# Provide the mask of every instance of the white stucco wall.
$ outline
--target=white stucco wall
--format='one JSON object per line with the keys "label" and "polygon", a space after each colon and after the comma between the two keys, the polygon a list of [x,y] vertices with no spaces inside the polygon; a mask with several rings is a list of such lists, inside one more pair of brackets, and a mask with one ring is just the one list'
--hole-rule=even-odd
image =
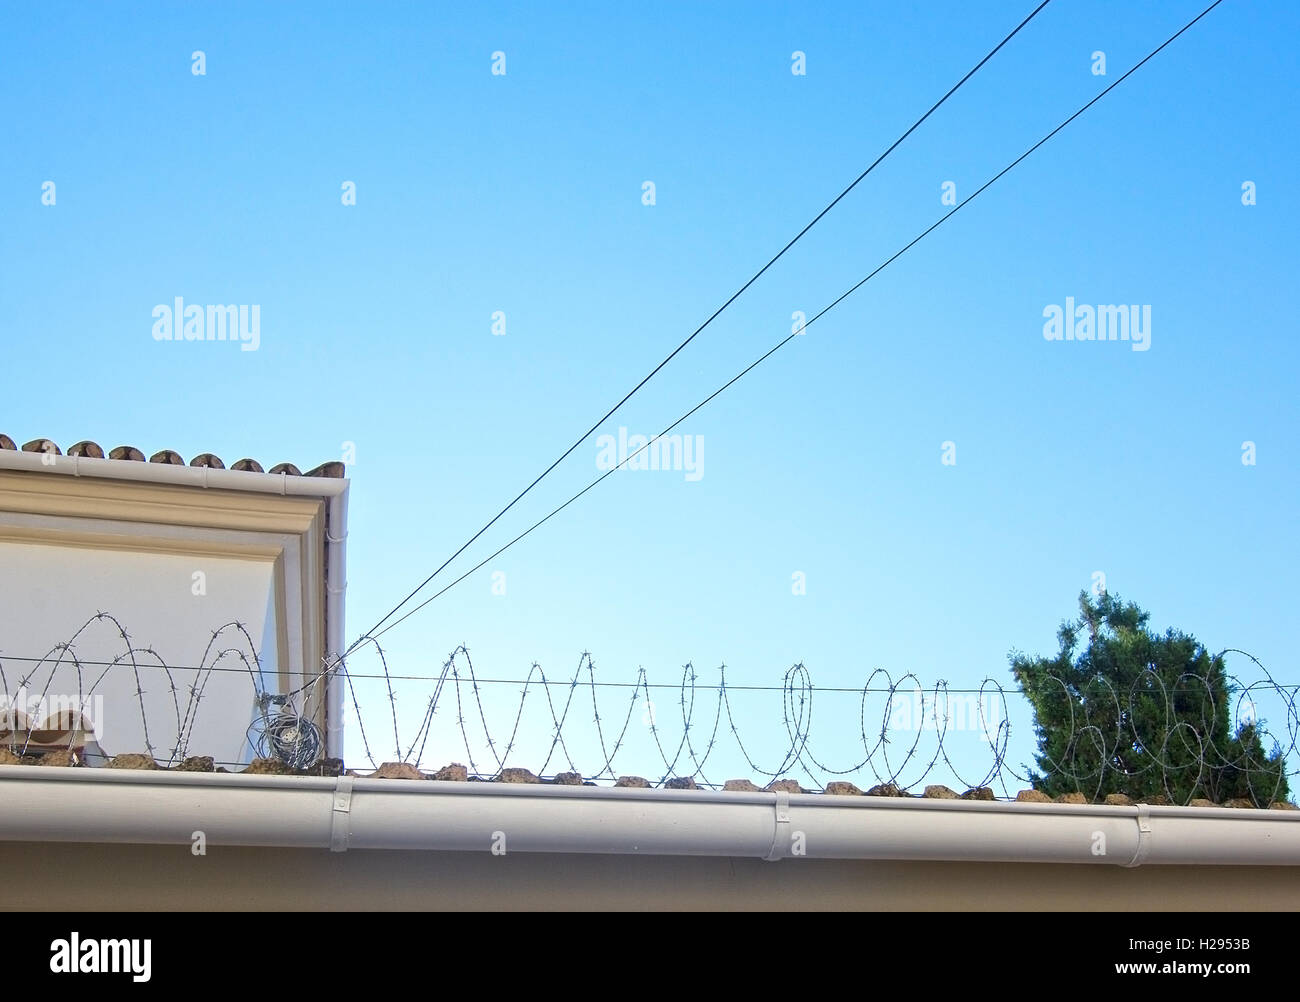
{"label": "white stucco wall", "polygon": [[[72,701],[80,694],[89,698],[86,709],[104,753],[144,752],[146,743],[140,700],[144,701],[154,755],[166,760],[177,741],[177,702],[183,728],[192,685],[203,684],[204,675],[194,667],[213,664],[222,648],[237,648],[251,659],[253,651],[237,631],[227,631],[203,661],[212,633],[231,621],[242,623],[254,641],[268,677],[277,671],[276,660],[272,562],[264,560],[0,540],[0,663],[11,704],[19,699],[19,682],[30,675],[23,696],[42,718],[56,695]],[[244,671],[215,671],[208,675],[193,720],[187,751],[231,762],[244,760],[245,735],[254,705],[254,687]],[[42,665],[18,658],[42,658],[58,644],[66,642],[97,612],[112,613],[128,631],[131,647],[151,647],[173,670],[175,700],[167,674],[146,654],[138,654],[139,682],[128,660],[112,668],[86,664],[80,675],[68,656],[56,667],[57,653]],[[84,662],[114,660],[128,649],[113,623],[100,620],[80,633],[73,652]],[[218,666],[241,669],[240,659],[228,654]]]}

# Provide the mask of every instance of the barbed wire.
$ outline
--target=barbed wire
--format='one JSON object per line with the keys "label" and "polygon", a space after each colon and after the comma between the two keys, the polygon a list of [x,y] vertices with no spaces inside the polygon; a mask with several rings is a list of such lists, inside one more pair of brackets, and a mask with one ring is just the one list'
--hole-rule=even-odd
{"label": "barbed wire", "polygon": [[[113,614],[101,611],[86,620],[68,640],[56,644],[42,657],[0,656],[0,699],[4,699],[0,722],[0,735],[8,735],[8,743],[20,756],[28,753],[37,734],[49,730],[65,733],[69,748],[83,730],[84,711],[112,670],[130,668],[136,685],[132,694],[140,715],[145,752],[170,766],[185,758],[203,697],[213,673],[222,670],[222,662],[232,658],[240,663],[235,670],[248,676],[255,705],[261,707],[261,716],[250,724],[246,733],[255,749],[268,755],[274,748],[298,761],[319,737],[311,723],[312,701],[305,699],[302,713],[288,698],[268,693],[255,642],[242,624],[230,621],[211,633],[198,666],[170,666],[152,646],[134,644],[124,625]],[[170,697],[173,714],[173,742],[169,749],[159,749],[151,737],[142,671],[160,673]],[[82,635],[96,623],[107,623],[124,649],[109,661],[81,660],[75,648]],[[56,714],[43,721],[53,729],[31,720],[20,726],[25,712],[16,705],[15,698],[29,706],[49,704],[51,687],[62,668],[70,668],[76,677],[76,693],[55,693]],[[31,665],[27,674],[17,676],[17,688],[11,688],[4,662],[15,661]],[[193,672],[194,679],[184,684],[189,693],[182,711],[177,676],[181,672]],[[44,682],[36,696],[27,696],[29,684],[43,675]],[[234,634],[236,646],[217,646],[228,634]],[[101,669],[87,687],[87,668]],[[273,716],[269,710],[272,704],[279,708]]]}
{"label": "barbed wire", "polygon": [[[958,688],[942,679],[927,687],[910,671],[895,679],[883,668],[872,670],[861,687],[817,687],[804,663],[789,666],[779,685],[732,684],[720,664],[716,684],[704,684],[692,663],[684,665],[678,682],[653,683],[643,667],[632,682],[599,680],[594,656],[584,650],[571,674],[553,678],[535,661],[522,679],[479,676],[467,646],[458,645],[434,674],[394,674],[381,646],[372,639],[347,657],[354,663],[372,648],[380,671],[354,671],[340,658],[330,659],[294,688],[282,686],[283,670],[268,678],[251,635],[240,622],[228,622],[212,632],[197,665],[169,664],[152,646],[136,644],[117,617],[100,611],[44,655],[0,655],[0,743],[21,755],[51,743],[40,722],[24,717],[15,700],[45,705],[56,678],[76,675],[76,708],[83,708],[113,672],[129,672],[146,752],[168,767],[187,757],[209,683],[217,673],[240,673],[249,680],[248,745],[254,755],[277,758],[294,768],[310,767],[324,754],[325,689],[338,676],[365,760],[379,766],[366,721],[380,711],[391,722],[394,759],[420,766],[432,742],[445,749],[453,739],[464,748],[468,774],[489,779],[522,760],[540,777],[565,767],[589,781],[617,780],[635,742],[636,769],[655,773],[654,785],[688,777],[701,787],[721,787],[715,771],[736,762],[764,783],[800,772],[820,790],[828,780],[869,777],[872,785],[912,791],[941,770],[967,788],[991,787],[1008,797],[1017,789],[1053,778],[1094,798],[1115,782],[1158,782],[1176,802],[1176,789],[1200,788],[1227,770],[1244,776],[1256,802],[1266,802],[1293,778],[1300,730],[1300,685],[1280,684],[1253,654],[1231,647],[1219,653],[1213,665],[1230,653],[1248,659],[1261,676],[1248,682],[1222,671],[1237,726],[1222,734],[1214,680],[1188,672],[1171,683],[1149,668],[1124,693],[1104,678],[1091,679],[1085,691],[1049,674],[1031,691],[986,677],[976,688]],[[1068,721],[1065,747],[1055,758],[1038,749],[1038,771],[1011,759],[1013,699],[1029,719],[1035,705],[1059,706]],[[395,682],[430,682],[431,688],[408,741],[403,742],[401,717],[417,704],[399,698]],[[780,693],[780,724],[762,725],[733,702],[739,697]],[[94,660],[77,655],[87,630],[102,623],[121,653]],[[388,710],[363,709],[356,682],[382,681]],[[661,720],[653,695],[676,690],[674,724]],[[55,726],[56,742],[77,740],[75,722],[65,707]],[[845,715],[846,697],[856,697],[854,735],[834,718]],[[1259,735],[1261,755],[1235,737],[1246,723]],[[511,708],[501,688],[485,699],[486,686],[519,686],[518,702]],[[1280,712],[1271,732],[1255,709],[1262,701]],[[985,749],[977,755],[956,737],[973,732]],[[25,666],[13,687],[6,664]],[[1189,720],[1186,705],[1194,697],[1200,716]],[[640,705],[645,732],[632,728]],[[814,742],[814,707],[822,724]],[[845,745],[861,743],[858,753],[846,753]],[[171,744],[156,746],[165,730]]]}

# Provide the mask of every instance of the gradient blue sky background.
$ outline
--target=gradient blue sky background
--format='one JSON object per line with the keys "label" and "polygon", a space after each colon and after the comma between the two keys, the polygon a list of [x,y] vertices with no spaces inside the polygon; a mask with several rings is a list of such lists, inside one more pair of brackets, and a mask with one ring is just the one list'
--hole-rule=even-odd
{"label": "gradient blue sky background", "polygon": [[[0,37],[3,381],[0,429],[21,442],[41,436],[315,466],[355,442],[349,530],[348,635],[368,628],[702,321],[1032,8],[1032,2],[935,3],[427,5],[10,5]],[[725,661],[730,682],[775,685],[801,660],[818,686],[862,686],[873,667],[966,687],[989,675],[1009,684],[1008,649],[1047,653],[1092,575],[1210,647],[1249,649],[1279,678],[1295,683],[1297,437],[1296,256],[1300,8],[1288,2],[1227,1],[1014,172],[680,430],[704,437],[702,480],[671,472],[622,472],[382,640],[395,672],[427,676],[463,641],[483,675],[520,679],[534,660],[563,677],[589,649],[604,681],[676,682],[688,660],[710,684]],[[605,427],[656,432],[788,333],[792,310],[819,310],[941,215],[943,181],[964,197],[1201,10],[1204,3],[1057,0]],[[190,303],[260,304],[261,349],[153,340],[151,309],[179,295]],[[1045,342],[1043,309],[1066,300],[1152,305],[1152,345]],[[594,437],[448,571],[463,571],[599,474]],[[856,697],[817,696],[813,744],[831,765],[861,758]],[[768,766],[786,746],[777,692],[736,706],[746,745]],[[465,758],[450,716],[429,739],[427,763]],[[403,728],[420,718],[429,685],[398,685]],[[383,693],[362,682],[363,704],[385,759]],[[488,702],[507,733],[519,687],[494,688]],[[1033,734],[1017,710],[1010,758],[1028,760]],[[633,751],[617,768],[658,778],[661,761]],[[707,778],[754,774],[731,749]],[[541,706],[523,731],[548,745]],[[57,182],[57,206],[40,204],[43,181]],[[357,205],[340,205],[340,184],[356,182]],[[807,76],[791,75],[792,51],[806,52]],[[492,595],[491,570],[506,572],[507,595]],[[207,76],[191,75],[192,51],[205,51]],[[490,74],[493,51],[506,52],[507,75]],[[1257,443],[1258,465],[1242,465],[1244,440]],[[507,336],[490,334],[495,310],[507,314]],[[1241,204],[1245,180],[1258,185],[1258,205]],[[1091,73],[1093,51],[1106,52],[1107,76]],[[623,691],[601,696],[621,721]],[[644,180],[656,183],[657,205],[641,204]],[[957,444],[956,466],[939,462],[946,440]],[[807,574],[807,595],[792,595],[793,572]]]}

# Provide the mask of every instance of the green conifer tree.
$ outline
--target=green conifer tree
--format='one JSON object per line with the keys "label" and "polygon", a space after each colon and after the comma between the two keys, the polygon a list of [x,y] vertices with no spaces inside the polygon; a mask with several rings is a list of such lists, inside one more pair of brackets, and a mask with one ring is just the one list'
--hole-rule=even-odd
{"label": "green conifer tree", "polygon": [[1221,802],[1241,797],[1265,807],[1290,795],[1282,750],[1266,751],[1258,721],[1246,721],[1233,734],[1230,722],[1233,701],[1222,657],[1211,655],[1194,637],[1171,629],[1161,636],[1148,629],[1149,613],[1106,592],[1095,598],[1083,591],[1079,596],[1080,620],[1063,623],[1058,633],[1059,650],[1055,658],[1029,657],[1013,651],[1010,658],[1013,674],[1034,708],[1038,744],[1037,765],[1043,772],[1031,776],[1034,787],[1052,796],[1078,791],[1099,799],[1110,793],[1123,793],[1138,801],[1186,803],[1195,797]]}

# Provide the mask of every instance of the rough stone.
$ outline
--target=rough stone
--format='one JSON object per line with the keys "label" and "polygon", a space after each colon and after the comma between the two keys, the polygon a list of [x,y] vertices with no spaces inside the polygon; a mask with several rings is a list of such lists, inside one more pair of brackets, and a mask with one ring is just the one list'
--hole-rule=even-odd
{"label": "rough stone", "polygon": [[699,788],[693,778],[689,777],[674,777],[667,780],[664,785],[664,789],[679,790],[697,790]]}
{"label": "rough stone", "polygon": [[939,784],[925,786],[923,797],[930,799],[960,799],[958,794],[947,786]]}
{"label": "rough stone", "polygon": [[291,768],[277,758],[256,758],[243,770],[243,774],[260,775],[287,775],[292,774]]}
{"label": "rough stone", "polygon": [[879,784],[871,788],[866,792],[865,796],[882,797],[906,797],[909,795],[900,789],[894,782]]}
{"label": "rough stone", "polygon": [[468,779],[468,771],[465,765],[457,763],[452,763],[436,771],[430,778],[435,781],[452,782],[466,782]]}
{"label": "rough stone", "polygon": [[647,779],[637,776],[622,776],[614,783],[615,787],[632,788],[649,788],[650,784]]}
{"label": "rough stone", "polygon": [[993,789],[988,787],[970,788],[961,795],[960,799],[982,801],[991,801],[995,800],[995,795]]}
{"label": "rough stone", "polygon": [[583,785],[583,779],[580,773],[574,772],[563,772],[555,775],[553,781],[554,785],[569,785],[578,786]]}
{"label": "rough stone", "polygon": [[781,779],[773,781],[767,785],[764,792],[784,792],[790,794],[800,794],[804,792],[802,788],[797,781],[790,779]]}
{"label": "rough stone", "polygon": [[176,771],[187,772],[214,772],[215,768],[214,758],[211,756],[193,756],[185,758],[176,768]]}
{"label": "rough stone", "polygon": [[854,796],[859,796],[863,795],[863,791],[854,784],[846,781],[832,781],[826,785],[824,792],[827,795]]}
{"label": "rough stone", "polygon": [[384,762],[369,778],[384,779],[409,780],[423,780],[423,776],[415,766],[409,763],[401,762]]}
{"label": "rough stone", "polygon": [[0,748],[0,765],[15,765],[22,764],[23,761],[21,757],[10,750],[6,748]]}
{"label": "rough stone", "polygon": [[303,770],[307,776],[337,777],[344,774],[344,761],[340,758],[324,758]]}
{"label": "rough stone", "polygon": [[106,768],[140,770],[155,770],[159,768],[152,755],[133,753],[124,753],[112,757],[107,764]]}
{"label": "rough stone", "polygon": [[1089,802],[1087,797],[1081,792],[1071,792],[1062,794],[1056,797],[1054,802],[1059,804],[1080,805],[1087,805]]}
{"label": "rough stone", "polygon": [[1219,806],[1212,800],[1204,798],[1193,798],[1187,806],[1201,808],[1211,808]]}
{"label": "rough stone", "polygon": [[1142,800],[1143,803],[1149,806],[1171,806],[1171,802],[1167,796],[1163,794],[1155,794]]}
{"label": "rough stone", "polygon": [[761,788],[748,779],[733,779],[725,781],[723,788],[725,792],[761,792]]}
{"label": "rough stone", "polygon": [[534,784],[540,782],[537,776],[526,768],[503,768],[495,781],[510,784]]}
{"label": "rough stone", "polygon": [[40,756],[39,764],[52,767],[76,767],[82,765],[81,759],[70,749],[60,749],[55,751],[46,752]]}
{"label": "rough stone", "polygon": [[1293,811],[1300,810],[1300,806],[1290,802],[1275,802],[1271,803],[1269,809],[1274,810],[1288,810]]}
{"label": "rough stone", "polygon": [[1016,802],[1043,803],[1052,803],[1052,798],[1040,790],[1027,789],[1019,791],[1016,797]]}
{"label": "rough stone", "polygon": [[1103,803],[1109,806],[1134,806],[1135,803],[1132,798],[1125,794],[1117,793],[1110,793],[1105,796]]}
{"label": "rough stone", "polygon": [[1235,798],[1225,801],[1223,806],[1228,808],[1245,809],[1256,809],[1257,806],[1253,800],[1246,798]]}

